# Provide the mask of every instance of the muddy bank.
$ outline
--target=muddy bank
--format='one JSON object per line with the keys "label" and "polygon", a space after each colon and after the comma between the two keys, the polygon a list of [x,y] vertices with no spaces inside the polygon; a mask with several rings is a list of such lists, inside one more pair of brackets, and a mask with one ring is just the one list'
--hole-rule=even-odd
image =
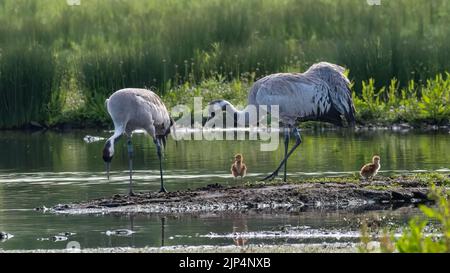
{"label": "muddy bank", "polygon": [[413,204],[430,202],[428,195],[428,186],[421,181],[399,177],[394,179],[387,179],[383,181],[374,181],[370,183],[356,181],[348,182],[344,180],[325,182],[323,178],[320,182],[270,183],[256,183],[233,187],[226,187],[216,184],[193,190],[171,192],[166,194],[162,193],[148,192],[138,193],[134,196],[121,195],[69,204],[59,204],[50,209],[51,212],[65,214],[96,214],[119,213],[161,213],[174,214],[255,210],[260,211],[271,211],[282,210],[287,212],[304,210],[309,208],[366,210],[399,207]]}

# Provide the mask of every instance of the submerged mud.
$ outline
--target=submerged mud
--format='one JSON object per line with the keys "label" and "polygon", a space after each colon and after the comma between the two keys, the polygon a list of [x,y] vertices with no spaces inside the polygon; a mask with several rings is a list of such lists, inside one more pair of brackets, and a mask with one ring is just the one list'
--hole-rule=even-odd
{"label": "submerged mud", "polygon": [[421,203],[432,202],[428,197],[428,187],[418,182],[399,178],[395,180],[366,182],[307,182],[285,183],[260,183],[231,187],[225,187],[218,184],[212,184],[198,189],[163,193],[147,192],[137,193],[133,196],[120,195],[70,204],[59,204],[49,210],[55,213],[70,214],[96,214],[119,213],[156,213],[175,214],[255,210],[264,212],[276,210],[289,211],[301,211],[309,208],[366,210],[392,208]]}

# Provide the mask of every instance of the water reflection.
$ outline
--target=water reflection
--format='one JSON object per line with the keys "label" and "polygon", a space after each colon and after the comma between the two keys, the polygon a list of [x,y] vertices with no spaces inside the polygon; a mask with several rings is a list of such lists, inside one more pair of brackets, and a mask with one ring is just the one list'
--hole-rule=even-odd
{"label": "water reflection", "polygon": [[[302,133],[304,142],[290,160],[290,172],[307,173],[338,172],[355,172],[376,153],[383,158],[382,170],[432,170],[449,167],[450,155],[450,139],[447,132],[415,133],[402,133],[386,131],[364,132],[357,132],[345,130],[325,131],[312,131],[304,130]],[[87,135],[108,136],[108,132],[76,131],[64,134],[52,132],[33,134],[18,132],[0,132],[0,148],[2,152],[0,159],[0,172],[9,173],[51,172],[55,173],[68,172],[103,172],[104,168],[101,156],[103,141],[85,143],[82,138]],[[243,154],[252,173],[267,173],[275,167],[283,155],[282,149],[272,152],[264,152],[259,149],[259,141],[181,141],[175,142],[170,140],[165,153],[165,168],[168,173],[186,170],[188,174],[228,175],[229,163],[237,152]],[[139,171],[152,171],[158,169],[155,147],[148,137],[138,133],[134,138],[135,154],[135,169]],[[127,171],[128,165],[125,141],[120,141],[117,145],[112,171]]]}
{"label": "water reflection", "polygon": [[166,218],[165,217],[161,217],[161,245],[160,245],[161,247],[165,246],[164,242],[165,238],[165,234],[164,229],[165,231],[165,222]]}
{"label": "water reflection", "polygon": [[244,247],[248,242],[248,239],[242,236],[242,234],[248,232],[247,220],[244,215],[240,214],[233,218],[232,224],[233,222],[233,227],[232,231],[234,236],[233,237],[233,241],[236,246]]}

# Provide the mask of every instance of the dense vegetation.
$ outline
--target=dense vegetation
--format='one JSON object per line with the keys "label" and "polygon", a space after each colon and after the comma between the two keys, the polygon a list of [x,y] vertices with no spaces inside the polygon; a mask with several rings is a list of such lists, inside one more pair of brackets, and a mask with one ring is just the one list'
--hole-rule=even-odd
{"label": "dense vegetation", "polygon": [[390,82],[389,86],[383,87],[377,90],[374,85],[374,80],[370,78],[368,82],[363,81],[361,95],[353,94],[355,106],[357,110],[357,118],[360,123],[376,123],[387,124],[403,122],[408,122],[414,125],[426,123],[429,124],[441,125],[448,124],[450,120],[450,74],[443,76],[439,74],[434,78],[427,80],[426,83],[418,85],[413,81],[409,81],[407,86],[400,88],[398,82],[395,78]]}
{"label": "dense vegetation", "polygon": [[[409,220],[408,224],[403,230],[400,236],[396,237],[391,229],[388,225],[380,225],[383,230],[383,235],[380,240],[380,245],[379,249],[370,247],[371,237],[370,233],[374,232],[373,228],[368,228],[367,223],[363,223],[361,230],[362,234],[361,244],[359,248],[360,252],[370,252],[379,250],[383,252],[420,253],[450,253],[450,205],[448,188],[444,187],[437,187],[432,183],[430,194],[431,199],[436,203],[432,206],[420,205],[419,207],[424,216],[420,217],[415,217]],[[381,228],[375,226],[375,231]]]}
{"label": "dense vegetation", "polygon": [[[32,121],[53,125],[60,123],[73,123],[81,125],[106,124],[108,120],[104,111],[104,98],[115,90],[124,87],[143,87],[154,88],[172,105],[191,97],[192,92],[212,97],[224,94],[238,103],[243,103],[246,91],[253,80],[269,73],[281,71],[303,71],[314,62],[325,60],[346,66],[354,83],[355,94],[361,98],[356,101],[360,122],[397,121],[448,123],[449,79],[443,73],[450,70],[450,3],[445,0],[408,0],[382,1],[382,6],[369,6],[365,0],[213,0],[209,1],[149,0],[81,0],[81,6],[70,6],[63,0],[2,0],[0,4],[0,128],[20,127]],[[434,79],[440,73],[445,76]]]}

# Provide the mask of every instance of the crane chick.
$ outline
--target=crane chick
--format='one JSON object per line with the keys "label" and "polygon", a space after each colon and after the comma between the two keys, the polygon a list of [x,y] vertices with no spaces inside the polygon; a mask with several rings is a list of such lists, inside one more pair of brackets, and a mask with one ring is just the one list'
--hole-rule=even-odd
{"label": "crane chick", "polygon": [[372,163],[365,164],[361,169],[360,172],[361,177],[366,180],[369,179],[373,179],[373,177],[377,174],[380,169],[381,165],[380,164],[380,156],[376,155],[372,157]]}
{"label": "crane chick", "polygon": [[237,154],[236,153],[234,162],[231,167],[231,172],[234,178],[237,178],[239,175],[241,178],[245,176],[247,171],[247,168],[244,162],[243,161],[243,157],[241,154]]}

